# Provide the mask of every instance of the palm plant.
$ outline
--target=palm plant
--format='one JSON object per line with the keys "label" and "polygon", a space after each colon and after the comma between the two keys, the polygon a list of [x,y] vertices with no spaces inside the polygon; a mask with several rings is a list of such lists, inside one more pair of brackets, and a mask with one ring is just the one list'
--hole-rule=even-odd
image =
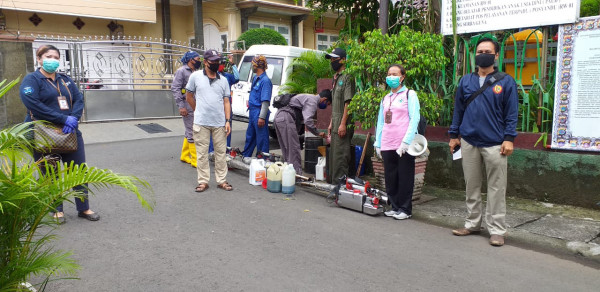
{"label": "palm plant", "polygon": [[306,93],[317,94],[317,80],[323,78],[331,78],[334,72],[331,70],[329,61],[320,53],[312,51],[308,51],[303,53],[297,58],[292,61],[291,66],[287,66],[290,71],[286,82],[280,89],[279,94],[298,93]]}
{"label": "palm plant", "polygon": [[[90,191],[111,186],[121,187],[136,195],[142,206],[149,210],[153,210],[154,203],[143,195],[142,190],[152,191],[150,185],[146,182],[135,177],[120,175],[106,169],[100,169],[83,164],[79,165],[53,164],[46,158],[33,162],[31,158],[32,150],[44,146],[30,139],[32,132],[32,123],[22,123],[0,131],[0,291],[21,291],[26,289],[24,283],[34,276],[45,278],[44,282],[37,284],[43,289],[50,277],[63,276],[75,276],[78,266],[74,259],[70,258],[71,252],[56,250],[48,245],[55,237],[52,233],[57,222],[47,215],[58,204],[83,194],[72,190],[73,187],[87,184]],[[18,79],[3,87],[5,80],[0,85],[0,97],[19,82]]]}

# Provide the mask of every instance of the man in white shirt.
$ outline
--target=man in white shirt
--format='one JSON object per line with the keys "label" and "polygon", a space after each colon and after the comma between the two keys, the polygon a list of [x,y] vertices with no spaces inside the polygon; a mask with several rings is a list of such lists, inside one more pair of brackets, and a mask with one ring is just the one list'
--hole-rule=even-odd
{"label": "man in white shirt", "polygon": [[186,87],[186,100],[194,111],[193,136],[197,151],[197,159],[198,184],[194,191],[203,192],[209,187],[210,175],[210,169],[208,159],[208,150],[210,138],[212,135],[215,153],[215,174],[218,187],[228,191],[232,190],[232,186],[226,181],[226,177],[228,169],[226,159],[226,138],[231,132],[230,121],[231,117],[230,92],[228,81],[220,76],[218,72],[221,57],[216,50],[207,50],[204,54],[204,70],[193,72]]}

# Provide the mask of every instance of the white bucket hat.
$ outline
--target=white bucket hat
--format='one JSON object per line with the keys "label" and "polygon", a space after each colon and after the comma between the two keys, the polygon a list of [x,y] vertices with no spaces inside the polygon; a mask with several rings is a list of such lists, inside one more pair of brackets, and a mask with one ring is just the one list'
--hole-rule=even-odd
{"label": "white bucket hat", "polygon": [[426,138],[422,135],[418,134],[415,134],[415,136],[412,142],[409,146],[407,152],[409,155],[417,157],[422,155],[423,154],[427,151],[427,146],[428,146]]}

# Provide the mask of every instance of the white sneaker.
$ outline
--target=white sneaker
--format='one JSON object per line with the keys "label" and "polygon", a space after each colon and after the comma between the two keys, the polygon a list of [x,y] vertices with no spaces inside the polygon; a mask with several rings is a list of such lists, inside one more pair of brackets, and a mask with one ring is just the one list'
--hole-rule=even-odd
{"label": "white sneaker", "polygon": [[384,215],[388,217],[392,217],[400,213],[398,212],[400,211],[396,211],[390,210],[391,211],[384,212]]}
{"label": "white sneaker", "polygon": [[411,215],[407,215],[406,213],[402,212],[399,213],[393,216],[394,218],[398,220],[402,220],[407,219],[411,217]]}

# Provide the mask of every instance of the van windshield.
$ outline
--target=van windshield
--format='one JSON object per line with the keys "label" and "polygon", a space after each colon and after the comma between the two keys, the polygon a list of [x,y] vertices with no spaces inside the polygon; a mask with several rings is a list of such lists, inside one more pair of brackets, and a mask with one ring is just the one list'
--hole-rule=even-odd
{"label": "van windshield", "polygon": [[[271,81],[273,85],[281,86],[281,82],[283,70],[283,65],[284,59],[275,57],[266,57],[267,61],[267,68],[266,72]],[[248,77],[254,77],[254,74],[252,72],[252,64],[251,62],[254,56],[248,56],[248,55],[243,58],[240,68],[240,81],[249,81],[252,79]],[[252,73],[252,76],[249,75]]]}

